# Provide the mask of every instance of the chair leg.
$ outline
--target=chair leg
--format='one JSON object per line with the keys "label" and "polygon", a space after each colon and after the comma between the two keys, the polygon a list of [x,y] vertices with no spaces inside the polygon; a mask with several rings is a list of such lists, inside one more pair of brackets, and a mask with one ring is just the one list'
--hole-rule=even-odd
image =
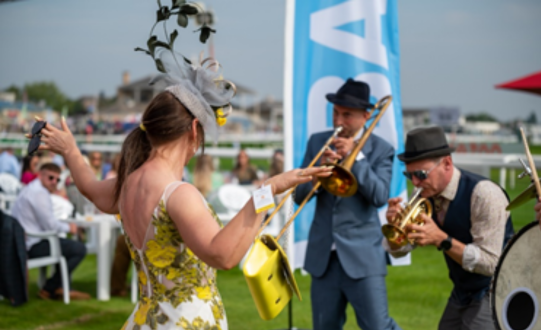
{"label": "chair leg", "polygon": [[132,303],[136,303],[138,299],[138,277],[137,270],[134,263],[132,263],[132,267],[131,286],[131,299]]}
{"label": "chair leg", "polygon": [[43,288],[47,279],[47,270],[48,266],[44,266],[39,268],[38,286],[40,290]]}
{"label": "chair leg", "polygon": [[70,294],[69,275],[68,270],[67,263],[64,257],[61,257],[60,260],[61,280],[62,278],[63,295],[65,305],[70,303]]}

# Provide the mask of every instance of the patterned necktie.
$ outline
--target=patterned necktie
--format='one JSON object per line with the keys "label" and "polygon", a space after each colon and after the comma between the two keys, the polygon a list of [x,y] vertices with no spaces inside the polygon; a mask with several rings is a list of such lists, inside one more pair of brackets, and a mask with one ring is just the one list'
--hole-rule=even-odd
{"label": "patterned necktie", "polygon": [[445,198],[441,196],[438,196],[434,201],[434,208],[437,215],[437,220],[441,226],[443,225],[445,214],[445,210],[443,206],[443,201],[444,203]]}

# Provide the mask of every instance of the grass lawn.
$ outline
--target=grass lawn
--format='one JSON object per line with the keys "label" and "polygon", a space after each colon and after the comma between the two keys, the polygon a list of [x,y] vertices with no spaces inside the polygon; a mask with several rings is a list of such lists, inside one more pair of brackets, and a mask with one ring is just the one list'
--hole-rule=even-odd
{"label": "grass lawn", "polygon": [[[413,250],[411,266],[389,267],[389,273],[387,277],[387,284],[390,314],[404,330],[435,329],[451,289],[451,283],[447,276],[447,270],[442,254],[432,247]],[[101,302],[94,299],[87,301],[73,301],[67,306],[60,302],[49,302],[36,298],[37,288],[37,270],[31,270],[30,275],[30,302],[20,307],[13,308],[5,301],[0,302],[0,329],[119,329],[135,307],[127,298],[113,298],[107,302]],[[219,272],[218,283],[224,302],[229,322],[229,329],[236,330],[283,329],[287,328],[287,310],[283,311],[277,318],[271,321],[263,321],[259,318],[241,271],[237,268],[227,272]],[[310,276],[304,276],[297,272],[296,277],[302,293],[303,301],[294,300],[294,325],[299,328],[311,328],[310,288]],[[73,274],[73,288],[96,295],[96,257],[90,254]],[[515,230],[519,229],[534,219],[533,210],[534,200],[512,212]],[[508,191],[512,199],[527,187],[528,183],[525,179],[517,181],[516,188]],[[348,316],[345,329],[358,329],[353,311],[348,307]],[[492,171],[493,180],[498,178],[497,171]]]}

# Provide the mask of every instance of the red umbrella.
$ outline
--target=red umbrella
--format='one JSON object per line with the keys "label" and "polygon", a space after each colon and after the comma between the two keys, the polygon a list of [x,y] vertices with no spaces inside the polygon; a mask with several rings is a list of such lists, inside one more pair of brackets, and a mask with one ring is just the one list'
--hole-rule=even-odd
{"label": "red umbrella", "polygon": [[519,90],[533,93],[541,95],[541,71],[536,73],[535,73],[515,80],[497,85],[496,84],[496,88],[500,88],[509,89]]}

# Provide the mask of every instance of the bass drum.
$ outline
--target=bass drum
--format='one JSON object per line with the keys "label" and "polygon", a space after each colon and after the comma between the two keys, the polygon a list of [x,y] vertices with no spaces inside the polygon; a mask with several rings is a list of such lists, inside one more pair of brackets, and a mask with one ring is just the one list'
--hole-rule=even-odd
{"label": "bass drum", "polygon": [[510,241],[504,251],[496,268],[492,288],[492,295],[491,300],[493,317],[497,329],[506,330],[541,330],[540,306],[541,298],[541,230],[537,221],[529,224],[520,230]]}

